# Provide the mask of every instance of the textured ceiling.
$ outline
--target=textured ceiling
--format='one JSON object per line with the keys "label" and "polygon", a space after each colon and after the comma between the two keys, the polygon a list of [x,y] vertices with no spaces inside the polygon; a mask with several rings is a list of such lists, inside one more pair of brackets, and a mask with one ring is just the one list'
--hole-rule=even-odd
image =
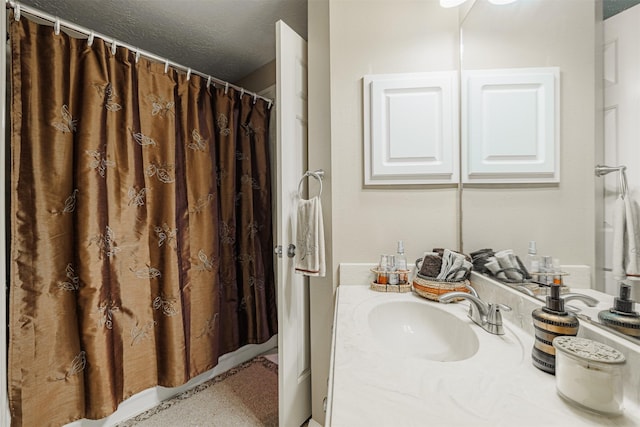
{"label": "textured ceiling", "polygon": [[165,58],[171,61],[226,81],[234,82],[275,58],[275,22],[281,19],[306,39],[307,29],[307,0],[54,0],[25,0],[19,2],[97,32]]}
{"label": "textured ceiling", "polygon": [[603,0],[603,19],[606,19],[629,8],[634,6],[640,4],[640,0]]}

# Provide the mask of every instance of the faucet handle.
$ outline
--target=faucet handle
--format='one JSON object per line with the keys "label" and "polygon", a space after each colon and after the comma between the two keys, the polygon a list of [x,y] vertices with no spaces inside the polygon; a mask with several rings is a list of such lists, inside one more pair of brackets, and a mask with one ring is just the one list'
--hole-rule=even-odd
{"label": "faucet handle", "polygon": [[487,318],[488,323],[492,324],[501,325],[502,321],[501,310],[507,311],[511,311],[511,307],[500,303],[489,303],[489,310]]}
{"label": "faucet handle", "polygon": [[[494,304],[491,304],[491,306],[495,307],[495,310],[497,310],[501,309],[508,312],[512,310],[510,306],[504,304],[498,303]],[[490,310],[491,312],[491,307]]]}
{"label": "faucet handle", "polygon": [[489,312],[487,318],[487,327],[490,332],[499,335],[503,335],[504,333],[501,311],[499,310],[511,311],[511,307],[500,303],[493,304],[489,304]]}

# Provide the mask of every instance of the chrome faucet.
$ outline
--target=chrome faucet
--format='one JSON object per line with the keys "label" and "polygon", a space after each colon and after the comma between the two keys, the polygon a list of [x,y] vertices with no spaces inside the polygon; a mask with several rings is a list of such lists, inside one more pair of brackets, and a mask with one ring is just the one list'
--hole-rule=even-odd
{"label": "chrome faucet", "polygon": [[597,299],[587,295],[576,293],[568,293],[560,296],[565,302],[565,303],[571,300],[579,300],[586,304],[586,305],[590,307],[594,307],[600,302]]}
{"label": "chrome faucet", "polygon": [[478,298],[479,298],[479,296],[475,289],[469,284],[464,284],[464,287],[469,290],[469,291],[471,294],[472,295]]}
{"label": "chrome faucet", "polygon": [[450,292],[439,297],[439,301],[443,303],[449,303],[455,299],[462,298],[470,301],[468,317],[485,330],[490,333],[498,335],[503,335],[504,331],[502,319],[501,310],[507,311],[511,311],[510,307],[503,304],[486,303],[476,296],[465,292]]}
{"label": "chrome faucet", "polygon": [[[586,304],[586,305],[590,307],[594,307],[600,302],[597,299],[587,295],[576,293],[568,293],[561,296],[565,303],[571,300],[579,300]],[[575,313],[579,313],[582,311],[580,308],[573,305],[565,305],[565,310],[570,311]],[[590,319],[590,317],[583,314],[582,316],[584,316]]]}

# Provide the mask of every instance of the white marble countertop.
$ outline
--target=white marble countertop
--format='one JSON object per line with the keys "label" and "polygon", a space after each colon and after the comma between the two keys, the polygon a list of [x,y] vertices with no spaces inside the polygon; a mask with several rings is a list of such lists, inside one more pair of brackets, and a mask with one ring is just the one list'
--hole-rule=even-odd
{"label": "white marble countertop", "polygon": [[[609,417],[592,414],[573,407],[558,396],[555,387],[555,377],[539,370],[531,364],[530,354],[534,339],[520,328],[505,320],[505,336],[490,335],[467,318],[468,302],[441,304],[424,299],[413,293],[399,294],[374,292],[365,286],[342,286],[338,288],[330,391],[331,399],[327,420],[327,426],[342,427],[366,426],[370,427],[449,426],[636,426],[640,426],[640,410],[634,402],[625,400],[625,410],[623,416]],[[387,301],[413,301],[445,310],[470,324],[480,343],[479,351],[466,361],[438,362],[412,357],[400,356],[391,349],[385,349],[375,341],[369,326],[368,314],[372,308]]]}

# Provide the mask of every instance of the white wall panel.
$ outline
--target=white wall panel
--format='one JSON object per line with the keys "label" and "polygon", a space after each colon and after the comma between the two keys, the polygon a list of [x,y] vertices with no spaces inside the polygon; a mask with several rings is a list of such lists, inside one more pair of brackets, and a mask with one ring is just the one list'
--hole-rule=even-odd
{"label": "white wall panel", "polygon": [[403,184],[456,183],[458,179],[458,96],[456,72],[442,72],[381,75],[368,75],[364,77],[364,140],[365,162],[365,184]]}
{"label": "white wall panel", "polygon": [[462,121],[463,183],[514,183],[559,182],[559,87],[559,69],[555,67],[548,68],[484,70],[466,70],[462,76]]}

